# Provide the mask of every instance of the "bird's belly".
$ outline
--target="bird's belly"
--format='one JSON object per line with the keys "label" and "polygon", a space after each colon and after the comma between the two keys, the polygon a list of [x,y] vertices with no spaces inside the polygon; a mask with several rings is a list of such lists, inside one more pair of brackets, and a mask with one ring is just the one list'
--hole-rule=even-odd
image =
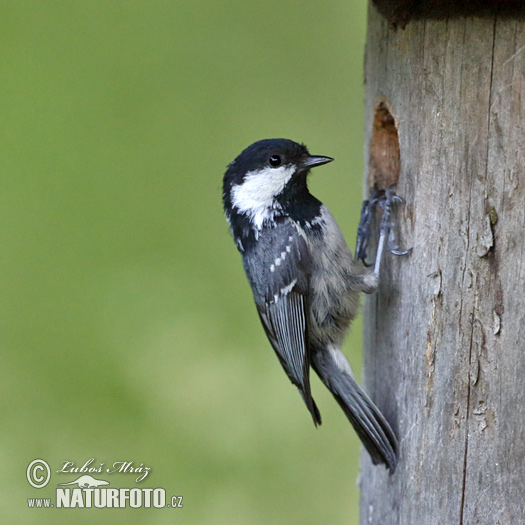
{"label": "bird's belly", "polygon": [[311,314],[310,325],[310,334],[312,342],[324,345],[328,344],[341,345],[350,324],[357,312],[359,301],[359,294],[357,290],[352,290],[347,280],[343,276],[337,280],[327,278],[323,273],[312,276],[312,284],[311,289],[316,291],[310,295]]}

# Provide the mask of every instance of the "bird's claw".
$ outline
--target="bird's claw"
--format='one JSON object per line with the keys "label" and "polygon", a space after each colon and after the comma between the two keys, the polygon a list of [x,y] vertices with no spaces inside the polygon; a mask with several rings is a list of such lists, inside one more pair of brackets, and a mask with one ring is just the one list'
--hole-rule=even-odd
{"label": "bird's claw", "polygon": [[410,248],[406,250],[399,250],[389,246],[389,250],[393,255],[400,256],[406,255],[412,252],[412,250],[414,249]]}
{"label": "bird's claw", "polygon": [[394,234],[394,224],[390,217],[392,205],[396,203],[404,203],[403,199],[395,193],[396,184],[394,184],[385,190],[383,199],[381,199],[379,203],[383,211],[380,228],[380,234],[387,239],[387,248],[393,255],[407,255],[411,250],[400,250],[395,241]]}
{"label": "bird's claw", "polygon": [[395,241],[394,234],[393,222],[390,217],[392,204],[401,203],[405,201],[395,193],[395,184],[384,190],[375,190],[369,199],[363,202],[356,243],[355,260],[361,260],[365,266],[372,266],[366,263],[367,249],[371,233],[370,228],[374,209],[377,204],[381,207],[383,212],[380,225],[380,238],[375,266],[375,273],[379,273],[379,267],[383,249],[385,244],[389,252],[397,256],[406,255],[412,251],[412,249],[404,250],[400,250]]}
{"label": "bird's claw", "polygon": [[379,190],[376,190],[369,199],[363,201],[360,220],[358,227],[356,243],[356,248],[354,256],[354,260],[361,260],[365,266],[372,266],[366,263],[367,250],[370,237],[371,237],[371,232],[370,228],[375,206],[380,202],[381,196],[385,193]]}

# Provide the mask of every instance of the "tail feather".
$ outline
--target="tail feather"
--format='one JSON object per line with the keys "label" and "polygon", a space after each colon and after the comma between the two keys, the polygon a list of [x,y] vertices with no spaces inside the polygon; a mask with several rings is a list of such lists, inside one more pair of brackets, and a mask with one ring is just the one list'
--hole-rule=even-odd
{"label": "tail feather", "polygon": [[[371,457],[374,464],[384,463],[393,474],[397,465],[398,453],[398,446],[397,439],[391,427],[380,411],[355,380],[351,374],[350,366],[341,352],[335,349],[314,352],[312,358],[312,365],[322,381],[328,388],[343,410]],[[337,352],[337,359],[334,358],[333,352]]]}

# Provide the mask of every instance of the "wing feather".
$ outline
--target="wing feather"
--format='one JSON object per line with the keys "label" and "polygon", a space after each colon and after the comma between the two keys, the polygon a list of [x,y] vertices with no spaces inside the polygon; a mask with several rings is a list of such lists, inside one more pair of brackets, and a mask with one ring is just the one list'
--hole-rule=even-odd
{"label": "wing feather", "polygon": [[283,368],[294,385],[299,389],[316,425],[322,424],[319,411],[312,397],[309,378],[310,362],[308,348],[307,311],[306,297],[299,293],[292,291],[272,302],[257,306],[263,326]]}
{"label": "wing feather", "polygon": [[317,426],[321,422],[320,415],[311,394],[309,374],[310,364],[308,333],[309,307],[308,303],[309,291],[309,280],[311,269],[311,259],[307,243],[295,224],[288,218],[271,227],[261,231],[257,242],[244,252],[243,259],[245,270],[252,288],[255,302],[265,331],[285,371],[292,382],[299,390]]}

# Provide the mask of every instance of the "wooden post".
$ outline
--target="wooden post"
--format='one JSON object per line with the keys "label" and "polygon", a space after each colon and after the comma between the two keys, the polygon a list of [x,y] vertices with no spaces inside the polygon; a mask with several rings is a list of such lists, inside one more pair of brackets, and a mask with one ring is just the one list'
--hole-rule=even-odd
{"label": "wooden post", "polygon": [[399,178],[398,192],[407,202],[398,212],[401,247],[414,247],[410,257],[387,256],[379,292],[365,301],[364,386],[392,424],[400,440],[400,463],[393,476],[363,454],[361,477],[361,523],[382,525],[525,524],[525,48],[525,21],[508,17],[493,16],[430,20],[421,18],[396,29],[371,6],[369,12],[365,68],[366,104],[367,184],[383,187]]}

